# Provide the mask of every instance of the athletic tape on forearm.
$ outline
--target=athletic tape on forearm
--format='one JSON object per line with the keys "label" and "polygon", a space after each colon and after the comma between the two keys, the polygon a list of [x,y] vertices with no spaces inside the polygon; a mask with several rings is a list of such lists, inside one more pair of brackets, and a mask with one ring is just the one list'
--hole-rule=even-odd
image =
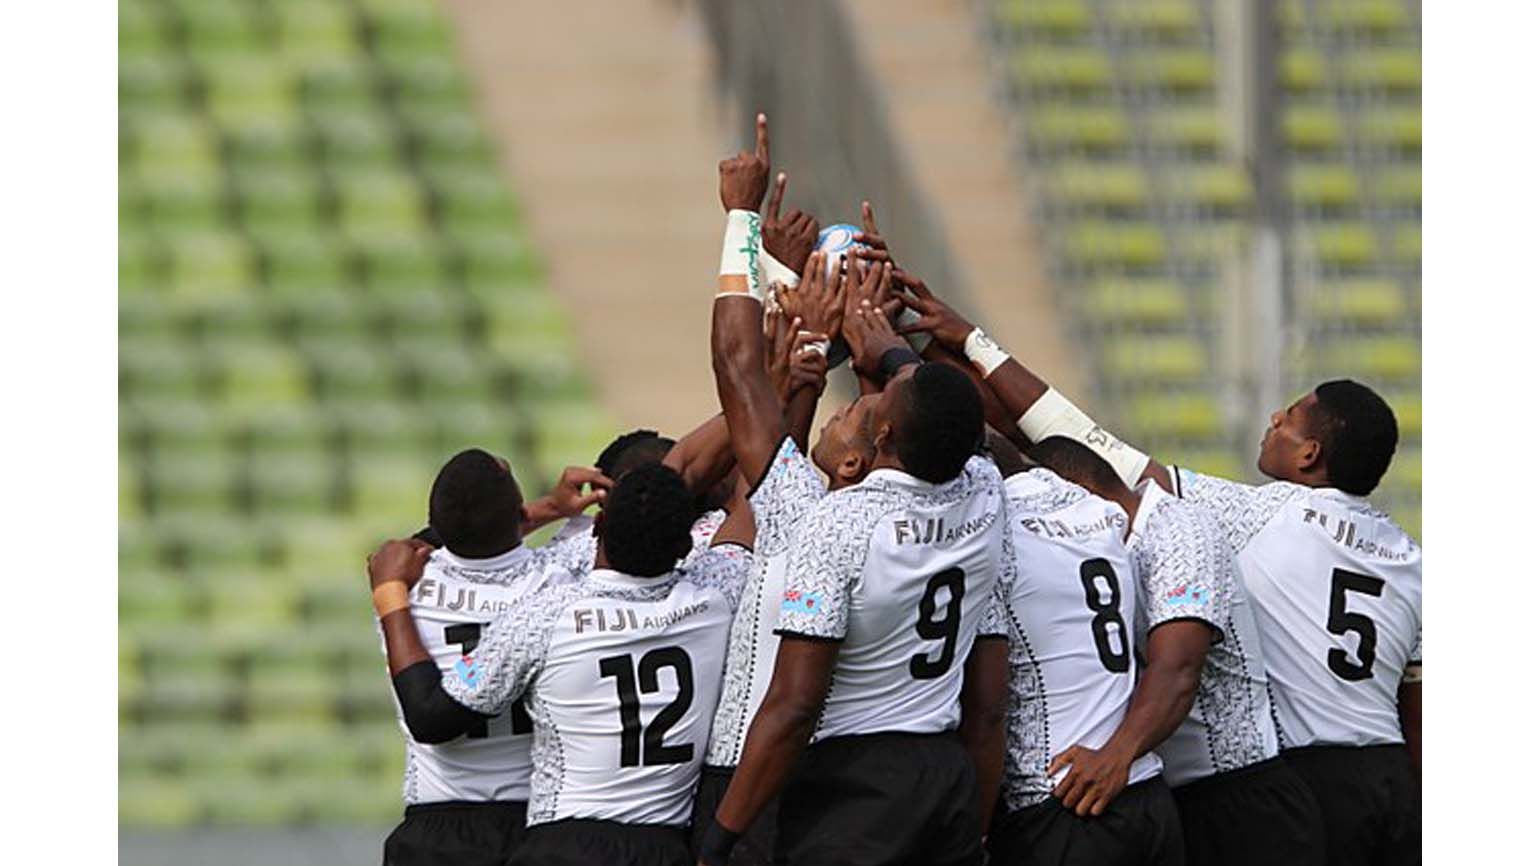
{"label": "athletic tape on forearm", "polygon": [[382,619],[396,611],[408,608],[410,605],[408,588],[404,582],[390,581],[375,587],[372,591],[372,599],[378,618]]}
{"label": "athletic tape on forearm", "polygon": [[1018,420],[1018,427],[1031,441],[1036,442],[1054,436],[1064,436],[1085,444],[1109,463],[1129,486],[1135,486],[1148,464],[1148,456],[1124,443],[1099,426],[1079,408],[1051,387],[1043,396],[1029,407]]}
{"label": "athletic tape on forearm", "polygon": [[[763,287],[760,276],[759,260],[761,243],[760,234],[760,216],[752,211],[735,209],[728,212],[719,270],[719,277],[741,277],[745,279],[746,293],[758,300],[763,301]],[[727,287],[726,281],[719,281],[722,285],[719,294],[743,293]]]}
{"label": "athletic tape on forearm", "polygon": [[966,337],[963,348],[965,356],[980,372],[985,379],[1011,356],[983,332],[981,328],[976,328]]}
{"label": "athletic tape on forearm", "polygon": [[[932,336],[928,333],[922,331],[904,335],[906,340],[916,352],[923,352],[932,340]],[[899,329],[919,321],[921,317],[913,310],[905,307],[898,314],[895,325],[895,329]]]}

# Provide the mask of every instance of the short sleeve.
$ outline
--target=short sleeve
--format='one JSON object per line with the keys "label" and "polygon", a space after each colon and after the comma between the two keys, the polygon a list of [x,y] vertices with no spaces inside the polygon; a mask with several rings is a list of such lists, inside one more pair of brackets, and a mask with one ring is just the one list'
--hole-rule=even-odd
{"label": "short sleeve", "polygon": [[830,496],[824,498],[809,516],[791,549],[776,633],[842,641],[847,631],[850,595],[864,568],[871,537],[869,533],[858,531],[853,522],[861,519],[858,508],[849,507],[846,497]]}
{"label": "short sleeve", "polygon": [[1174,466],[1169,469],[1173,490],[1178,497],[1206,506],[1220,521],[1226,540],[1238,554],[1289,500],[1306,488],[1290,482],[1279,481],[1257,486],[1215,477]]}
{"label": "short sleeve", "polygon": [[715,589],[723,594],[732,610],[736,610],[742,595],[754,561],[752,552],[735,543],[724,543],[705,548],[684,570],[687,580],[699,586]]}
{"label": "short sleeve", "polygon": [[826,488],[811,460],[798,447],[789,435],[782,442],[759,484],[747,498],[755,515],[755,549],[762,555],[775,555],[787,549],[793,529],[825,496]]}
{"label": "short sleeve", "polygon": [[1206,622],[1222,635],[1235,591],[1234,559],[1216,519],[1210,514],[1175,500],[1167,499],[1150,518],[1133,548],[1141,575],[1145,628],[1149,630],[1169,621],[1192,619]]}
{"label": "short sleeve", "polygon": [[484,630],[474,650],[462,656],[442,680],[442,687],[455,701],[468,708],[487,715],[498,715],[520,698],[544,662],[550,635],[558,614],[576,593],[579,584],[569,583],[539,590],[526,596],[498,617]]}
{"label": "short sleeve", "polygon": [[1009,602],[1017,577],[1018,568],[1013,537],[1009,524],[1010,508],[1008,500],[1002,495],[1001,519],[1002,523],[1002,536],[1000,564],[984,615],[977,632],[979,637],[994,637],[1005,638],[1009,636]]}

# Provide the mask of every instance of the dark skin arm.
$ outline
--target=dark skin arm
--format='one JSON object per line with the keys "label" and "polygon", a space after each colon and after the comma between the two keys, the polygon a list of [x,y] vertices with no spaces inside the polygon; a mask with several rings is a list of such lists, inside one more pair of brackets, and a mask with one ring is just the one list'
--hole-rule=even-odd
{"label": "dark skin arm", "polygon": [[1160,624],[1150,633],[1148,643],[1149,665],[1141,675],[1123,720],[1109,741],[1099,750],[1076,745],[1055,757],[1048,768],[1050,777],[1065,766],[1071,768],[1052,793],[1079,816],[1100,816],[1126,786],[1132,762],[1167,739],[1190,712],[1196,693],[1200,672],[1214,636],[1213,628],[1202,622],[1181,620]]}
{"label": "dark skin arm", "polygon": [[[975,326],[934,295],[923,281],[902,271],[894,277],[906,291],[899,297],[921,317],[918,321],[899,329],[901,333],[929,332],[935,340],[960,357],[964,357],[964,343]],[[1013,423],[1049,391],[1049,385],[1012,356],[983,379]],[[1141,478],[1152,478],[1168,492],[1172,492],[1168,469],[1153,457],[1149,460]]]}
{"label": "dark skin arm", "polygon": [[[409,591],[421,577],[427,560],[433,549],[430,545],[415,539],[396,539],[385,542],[369,559],[367,567],[372,591],[386,583],[399,582]],[[423,645],[409,607],[388,614],[380,620],[386,644],[389,671],[392,676],[419,662],[432,659]]]}
{"label": "dark skin arm", "polygon": [[763,702],[750,727],[740,762],[716,815],[717,822],[730,831],[743,832],[782,789],[811,737],[822,709],[840,647],[840,642],[785,636],[781,640],[771,681]]}
{"label": "dark skin arm", "polygon": [[719,413],[676,442],[665,457],[662,463],[680,473],[692,493],[699,495],[717,485],[733,469],[734,459],[726,418]]}
{"label": "dark skin arm", "polygon": [[1422,686],[1420,682],[1412,683],[1403,682],[1398,689],[1398,712],[1403,735],[1412,763],[1415,775],[1420,784],[1422,776]]}
{"label": "dark skin arm", "polygon": [[1005,728],[1007,712],[1008,662],[1008,645],[1006,639],[995,637],[980,637],[975,643],[966,663],[961,700],[961,717],[958,734],[973,763],[978,781],[981,822],[980,834],[987,833],[1000,787],[1005,753]]}

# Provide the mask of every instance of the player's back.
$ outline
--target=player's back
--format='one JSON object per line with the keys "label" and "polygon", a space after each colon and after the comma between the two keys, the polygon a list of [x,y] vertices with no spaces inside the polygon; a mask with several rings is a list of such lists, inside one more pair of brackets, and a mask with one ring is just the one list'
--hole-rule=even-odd
{"label": "player's back", "polygon": [[[1139,592],[1134,564],[1123,540],[1129,518],[1118,505],[1094,495],[1040,467],[1013,476],[1005,481],[1017,566],[1009,598],[1011,683],[1003,793],[1008,809],[1020,809],[1048,800],[1054,786],[1046,771],[1051,758],[1075,745],[1103,747],[1121,723],[1136,685],[1133,632]],[[1135,760],[1128,776],[1131,785],[1154,777],[1161,772],[1161,761],[1149,752]]]}
{"label": "player's back", "polygon": [[[471,560],[462,558],[442,548],[433,553],[411,595],[411,610],[423,643],[444,676],[449,677],[478,644],[484,626],[528,594],[549,586],[572,582],[572,574],[543,566],[528,548],[519,547],[496,558]],[[443,744],[419,743],[410,736],[397,702],[397,715],[406,743],[406,763],[402,795],[408,804],[450,801],[523,801],[529,798],[532,728],[523,707],[517,704],[462,737]]]}
{"label": "player's back", "polygon": [[747,569],[726,569],[710,560],[749,555],[737,547],[700,560],[697,568],[658,578],[636,578],[606,569],[595,570],[578,585],[565,587],[540,601],[551,609],[542,619],[549,631],[544,657],[524,698],[535,723],[535,770],[530,809],[531,825],[573,818],[682,827],[688,823],[693,791],[705,753],[710,724],[721,686],[728,630]]}
{"label": "player's back", "polygon": [[1005,513],[999,473],[989,461],[976,457],[950,482],[934,484],[896,470],[875,470],[860,484],[828,495],[801,526],[789,572],[778,632],[784,635],[843,639],[822,716],[812,739],[879,732],[937,733],[957,726],[964,664],[993,597],[1005,547]]}

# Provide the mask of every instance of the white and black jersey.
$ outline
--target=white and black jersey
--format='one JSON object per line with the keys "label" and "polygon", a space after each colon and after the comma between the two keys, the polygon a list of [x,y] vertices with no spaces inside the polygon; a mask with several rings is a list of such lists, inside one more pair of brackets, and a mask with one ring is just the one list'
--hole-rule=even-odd
{"label": "white and black jersey", "polygon": [[[1075,745],[1100,749],[1121,724],[1136,685],[1134,634],[1139,588],[1131,555],[1124,541],[1129,518],[1117,504],[1096,496],[1044,468],[1034,468],[1005,480],[1017,573],[1009,594],[1010,688],[1002,795],[1008,810],[1015,811],[1046,801],[1060,778],[1047,775],[1052,758]],[[1161,760],[1152,752],[1134,760],[1127,780],[1131,786],[1161,774]]]}
{"label": "white and black jersey", "polygon": [[791,550],[777,628],[780,635],[842,641],[824,708],[812,738],[816,742],[832,737],[880,732],[937,733],[957,727],[964,664],[978,635],[1006,636],[1005,590],[1014,565],[1000,473],[989,460],[974,457],[954,480],[933,484],[894,469],[873,470],[860,484],[825,495],[799,526]]}
{"label": "white and black jersey", "polygon": [[1216,774],[1253,765],[1278,755],[1279,745],[1268,693],[1266,671],[1254,614],[1236,570],[1235,560],[1217,518],[1206,509],[1178,499],[1149,480],[1140,485],[1140,501],[1128,540],[1138,572],[1141,589],[1141,638],[1163,623],[1187,619],[1202,621],[1215,629],[1215,642],[1208,650],[1191,710],[1175,733],[1156,749],[1164,763],[1164,778],[1175,787]]}
{"label": "white and black jersey", "polygon": [[1172,467],[1172,482],[1179,496],[1207,506],[1218,519],[1237,558],[1243,582],[1254,607],[1282,746],[1391,744],[1403,742],[1397,709],[1397,692],[1407,667],[1421,662],[1421,549],[1393,520],[1361,498],[1332,488],[1312,488],[1287,482],[1250,486]]}
{"label": "white and black jersey", "polygon": [[[575,582],[576,576],[542,562],[528,549],[520,547],[492,559],[466,559],[440,547],[429,558],[422,576],[410,593],[411,612],[422,641],[444,678],[450,678],[466,654],[474,652],[487,625],[531,594],[553,586]],[[459,739],[436,745],[417,742],[410,736],[397,701],[396,712],[406,743],[403,797],[408,805],[449,801],[520,801],[529,799],[532,729],[523,707],[513,705]]]}
{"label": "white and black jersey", "polygon": [[442,682],[446,692],[462,705],[484,714],[503,713],[521,696],[534,724],[533,773],[528,813],[530,826],[571,818],[599,819],[631,824],[686,825],[723,673],[728,629],[753,557],[737,545],[719,545],[702,555],[691,568],[656,578],[638,578],[598,568],[578,582],[532,595],[497,619],[483,634],[479,647]]}
{"label": "white and black jersey", "polygon": [[731,628],[726,674],[712,727],[706,764],[715,767],[735,767],[739,761],[751,722],[767,690],[780,640],[774,632],[784,591],[786,568],[795,529],[827,492],[815,466],[788,435],[783,441],[762,479],[749,497],[756,524],[754,567]]}
{"label": "white and black jersey", "polygon": [[[581,575],[592,569],[597,551],[597,538],[593,535],[594,519],[587,515],[579,515],[568,519],[556,533],[543,545],[535,549],[536,555],[547,565]],[[727,511],[720,509],[704,512],[691,527],[692,550],[683,561],[683,566],[689,566],[709,548],[716,533],[726,519]]]}

